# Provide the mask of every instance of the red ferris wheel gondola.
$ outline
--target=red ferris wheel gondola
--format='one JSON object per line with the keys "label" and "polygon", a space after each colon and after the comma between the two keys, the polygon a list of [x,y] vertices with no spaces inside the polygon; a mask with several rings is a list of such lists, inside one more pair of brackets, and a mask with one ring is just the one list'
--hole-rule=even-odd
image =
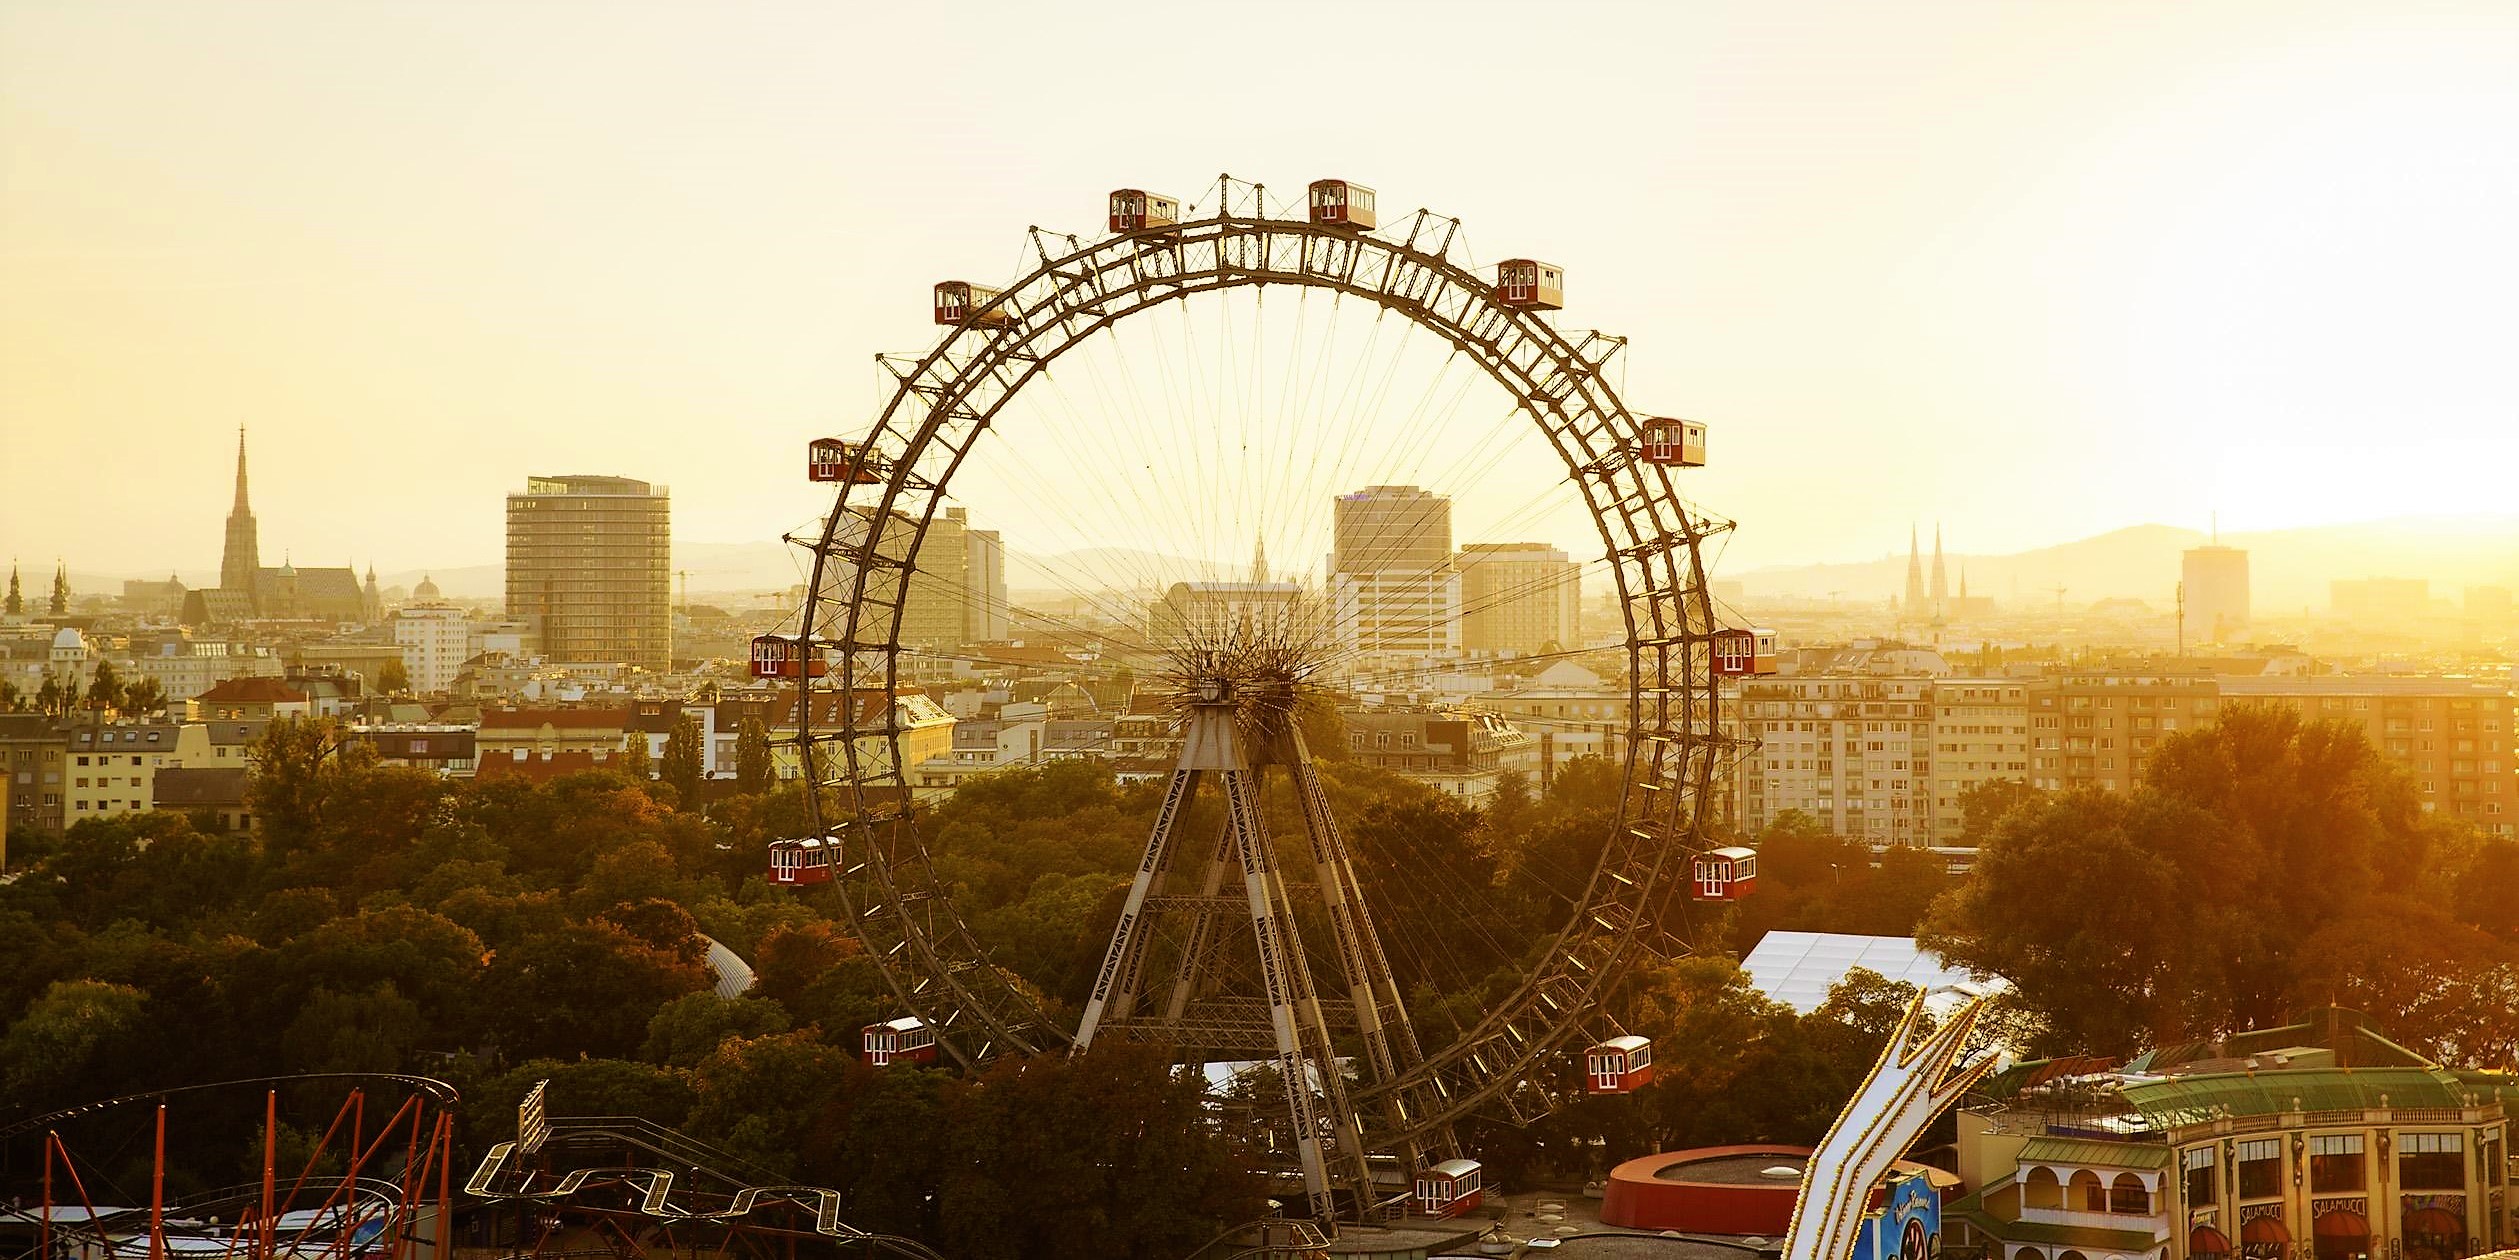
{"label": "red ferris wheel gondola", "polygon": [[768,847],[768,881],[774,884],[793,886],[823,884],[831,881],[841,853],[841,841],[835,837],[805,837],[773,840]]}

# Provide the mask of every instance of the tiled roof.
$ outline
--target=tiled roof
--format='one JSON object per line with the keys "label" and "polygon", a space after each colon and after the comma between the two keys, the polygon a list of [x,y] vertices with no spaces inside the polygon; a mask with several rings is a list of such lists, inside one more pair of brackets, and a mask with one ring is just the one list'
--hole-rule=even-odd
{"label": "tiled roof", "polygon": [[515,778],[538,783],[577,773],[616,767],[618,763],[609,759],[599,762],[592,752],[557,752],[550,756],[530,755],[522,759],[493,754],[480,758],[475,769],[476,780]]}
{"label": "tiled roof", "polygon": [[558,730],[623,730],[628,720],[628,712],[622,709],[585,707],[581,708],[542,708],[486,710],[481,715],[480,728],[483,732],[506,731],[537,731],[546,724]]}

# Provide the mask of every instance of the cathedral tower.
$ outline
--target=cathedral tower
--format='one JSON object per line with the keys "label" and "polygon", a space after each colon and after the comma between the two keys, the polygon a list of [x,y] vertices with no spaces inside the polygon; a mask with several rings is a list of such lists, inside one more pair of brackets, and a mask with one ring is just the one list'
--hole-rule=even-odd
{"label": "cathedral tower", "polygon": [[244,593],[250,598],[254,597],[259,569],[257,524],[249,506],[244,429],[240,425],[234,503],[225,528],[225,539],[219,584],[222,589]]}

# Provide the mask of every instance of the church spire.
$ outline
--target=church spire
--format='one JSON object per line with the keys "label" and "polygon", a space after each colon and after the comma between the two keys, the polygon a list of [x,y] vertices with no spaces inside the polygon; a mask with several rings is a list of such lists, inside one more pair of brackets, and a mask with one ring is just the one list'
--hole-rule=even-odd
{"label": "church spire", "polygon": [[13,557],[9,583],[4,608],[7,615],[14,617],[22,614],[23,606],[18,563]]}
{"label": "church spire", "polygon": [[1270,580],[1270,572],[1265,549],[1264,524],[1261,531],[1255,534],[1255,547],[1250,580],[1254,584],[1267,584]]}
{"label": "church spire", "polygon": [[1931,616],[1937,622],[1945,616],[1949,590],[1947,582],[1941,526],[1937,521],[1935,550],[1932,558],[1930,585]]}
{"label": "church spire", "polygon": [[259,576],[258,527],[249,505],[244,427],[240,425],[237,456],[235,502],[226,524],[219,588],[245,595],[249,603],[254,599]]}
{"label": "church spire", "polygon": [[245,436],[245,428],[240,424],[235,477],[235,493],[232,514],[250,514]]}
{"label": "church spire", "polygon": [[1920,620],[1927,615],[1925,581],[1916,527],[1911,521],[1910,536],[1910,556],[1902,612],[1906,620]]}

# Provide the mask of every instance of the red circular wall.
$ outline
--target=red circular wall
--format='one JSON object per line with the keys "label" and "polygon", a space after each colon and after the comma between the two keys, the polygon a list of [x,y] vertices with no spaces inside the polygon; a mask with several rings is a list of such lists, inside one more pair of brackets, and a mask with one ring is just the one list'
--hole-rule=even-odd
{"label": "red circular wall", "polygon": [[[1716,1234],[1753,1235],[1779,1240],[1788,1231],[1801,1179],[1769,1179],[1755,1175],[1760,1168],[1780,1163],[1805,1164],[1813,1149],[1791,1145],[1751,1144],[1668,1152],[1626,1161],[1613,1169],[1606,1184],[1600,1218],[1604,1223],[1629,1228]],[[1956,1186],[1956,1179],[1906,1159],[1894,1164],[1900,1172],[1926,1172],[1938,1185]],[[1882,1188],[1873,1188],[1872,1207],[1882,1204]],[[1703,1170],[1692,1177],[1691,1167]]]}
{"label": "red circular wall", "polygon": [[1744,1181],[1733,1178],[1690,1178],[1688,1165],[1739,1166],[1736,1161],[1801,1164],[1812,1154],[1809,1147],[1751,1144],[1662,1153],[1627,1161],[1610,1171],[1600,1215],[1604,1223],[1628,1228],[1780,1238],[1787,1230],[1800,1188],[1800,1178]]}

